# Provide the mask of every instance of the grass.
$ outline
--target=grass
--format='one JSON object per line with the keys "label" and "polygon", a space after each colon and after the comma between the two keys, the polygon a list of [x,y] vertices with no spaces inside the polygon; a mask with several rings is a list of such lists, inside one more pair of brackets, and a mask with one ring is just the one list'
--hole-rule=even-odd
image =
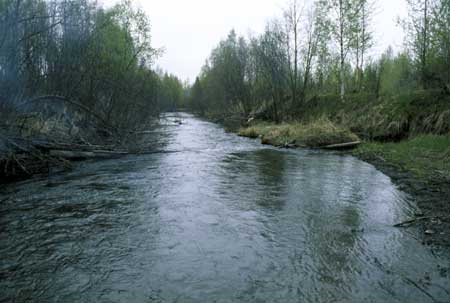
{"label": "grass", "polygon": [[439,90],[430,90],[426,91],[417,91],[396,95],[375,97],[367,94],[349,94],[344,102],[340,101],[337,95],[320,95],[313,97],[303,105],[301,113],[301,120],[313,121],[323,116],[328,117],[332,122],[346,127],[364,139],[380,141],[397,141],[424,133],[438,134],[442,135],[450,132],[450,96],[444,94]]}
{"label": "grass", "polygon": [[450,180],[450,132],[446,135],[421,135],[396,143],[378,143],[374,142],[364,144],[353,152],[355,155],[363,159],[387,162],[389,164],[412,173],[416,177],[421,178]]}
{"label": "grass", "polygon": [[310,147],[315,148],[324,146],[334,144],[358,141],[358,137],[345,127],[337,126],[328,119],[323,117],[309,123],[287,123],[278,125],[266,123],[259,123],[250,127],[241,129],[238,133],[242,136],[253,138],[260,137],[263,144],[268,144],[276,146],[280,146],[293,145],[301,147]]}

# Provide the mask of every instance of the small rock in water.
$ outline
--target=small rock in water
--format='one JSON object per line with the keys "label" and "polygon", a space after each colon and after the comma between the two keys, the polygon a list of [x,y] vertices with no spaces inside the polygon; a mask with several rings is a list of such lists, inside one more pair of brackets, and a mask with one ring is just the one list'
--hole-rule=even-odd
{"label": "small rock in water", "polygon": [[432,230],[426,230],[425,233],[427,235],[432,235],[436,233]]}

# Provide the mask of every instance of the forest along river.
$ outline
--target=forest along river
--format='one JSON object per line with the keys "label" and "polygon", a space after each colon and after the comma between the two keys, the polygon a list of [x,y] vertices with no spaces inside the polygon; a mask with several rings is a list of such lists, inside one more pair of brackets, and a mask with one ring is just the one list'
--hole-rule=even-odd
{"label": "forest along river", "polygon": [[149,135],[146,140],[158,140],[162,153],[96,162],[82,162],[72,172],[0,187],[0,302],[227,302],[450,302],[449,252],[433,253],[431,249],[421,244],[421,239],[414,229],[399,229],[391,226],[414,215],[414,200],[396,188],[388,177],[370,165],[354,158],[321,151],[275,149],[224,131],[221,127],[186,114],[180,114],[184,124],[175,127],[175,115],[167,115],[165,124]]}

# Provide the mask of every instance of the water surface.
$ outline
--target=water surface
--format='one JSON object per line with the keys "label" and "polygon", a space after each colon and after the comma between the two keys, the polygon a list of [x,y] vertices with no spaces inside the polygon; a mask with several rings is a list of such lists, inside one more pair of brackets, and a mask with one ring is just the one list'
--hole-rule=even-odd
{"label": "water surface", "polygon": [[182,113],[183,125],[174,126],[174,116],[168,115],[165,123],[157,131],[147,135],[146,140],[157,140],[161,153],[97,162],[83,162],[72,172],[1,187],[0,195],[0,302],[335,302],[450,302],[449,253],[436,254],[421,244],[422,239],[414,229],[396,229],[391,226],[412,216],[416,210],[413,199],[395,187],[388,177],[366,163],[349,156],[306,150],[283,150],[262,146],[256,141],[238,137],[213,124]]}

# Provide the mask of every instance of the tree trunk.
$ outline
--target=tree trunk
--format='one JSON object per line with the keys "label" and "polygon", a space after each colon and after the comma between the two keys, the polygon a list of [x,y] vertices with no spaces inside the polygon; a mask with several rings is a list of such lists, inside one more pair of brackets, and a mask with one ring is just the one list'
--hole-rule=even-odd
{"label": "tree trunk", "polygon": [[343,0],[340,0],[339,3],[339,28],[340,26],[339,31],[340,38],[339,36],[340,48],[340,98],[342,102],[344,102],[345,94],[345,85],[344,81],[345,74],[344,70],[345,66],[344,42],[344,13]]}
{"label": "tree trunk", "polygon": [[427,67],[428,39],[428,0],[424,0],[424,8],[423,15],[424,13],[423,35],[421,61],[421,76],[422,84],[425,89],[427,89],[428,85],[427,84],[427,70],[426,72]]}
{"label": "tree trunk", "polygon": [[[297,24],[295,24],[294,27],[294,74],[293,93],[293,105],[297,107],[297,93],[298,73],[298,39]],[[295,18],[297,18],[296,13],[295,14]]]}

